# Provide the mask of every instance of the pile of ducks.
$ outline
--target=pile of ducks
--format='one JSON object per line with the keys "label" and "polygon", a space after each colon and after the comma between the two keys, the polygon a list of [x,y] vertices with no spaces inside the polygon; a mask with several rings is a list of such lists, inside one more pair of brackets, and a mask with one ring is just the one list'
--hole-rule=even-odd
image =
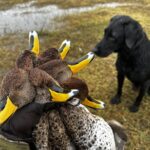
{"label": "pile of ducks", "polygon": [[75,150],[123,150],[127,139],[125,131],[121,124],[116,121],[110,121],[106,122],[103,118],[92,114],[85,106],[95,109],[103,109],[105,105],[104,102],[94,99],[89,95],[89,91],[86,82],[73,76],[78,72],[87,66],[94,58],[94,54],[90,52],[75,62],[69,62],[64,60],[70,48],[70,41],[66,40],[62,43],[59,49],[51,48],[40,54],[38,34],[34,31],[29,33],[29,49],[22,52],[16,60],[16,65],[4,77],[1,84],[0,93],[0,134],[6,139],[13,141],[19,141],[28,143],[30,150]]}

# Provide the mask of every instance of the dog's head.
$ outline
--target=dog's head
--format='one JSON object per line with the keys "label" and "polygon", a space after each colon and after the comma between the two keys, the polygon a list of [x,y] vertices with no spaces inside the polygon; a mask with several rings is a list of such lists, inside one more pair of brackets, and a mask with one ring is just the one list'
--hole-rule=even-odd
{"label": "dog's head", "polygon": [[97,44],[93,51],[99,56],[104,57],[105,57],[112,53],[113,52],[119,52],[125,49],[131,50],[132,49],[145,37],[145,34],[140,24],[136,21],[131,18],[132,17],[126,16],[113,16],[115,17],[111,18],[110,22],[107,28],[105,28],[105,31],[103,39]]}

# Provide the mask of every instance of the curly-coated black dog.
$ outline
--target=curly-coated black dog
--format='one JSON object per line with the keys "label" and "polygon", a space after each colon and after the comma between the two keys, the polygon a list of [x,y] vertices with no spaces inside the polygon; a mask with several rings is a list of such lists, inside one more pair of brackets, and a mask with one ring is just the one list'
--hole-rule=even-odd
{"label": "curly-coated black dog", "polygon": [[118,88],[117,93],[111,101],[112,104],[117,104],[121,102],[122,89],[124,80],[126,76],[133,84],[133,85],[139,88],[139,94],[136,99],[133,105],[129,108],[131,112],[135,112],[138,111],[139,107],[144,96],[150,85],[150,42],[148,38],[142,28],[140,24],[129,16],[114,16],[110,21],[109,25],[108,26],[105,30],[104,36],[102,40],[97,44],[93,51],[99,56],[104,57],[105,57],[112,53],[112,52],[116,52],[118,55],[116,63],[116,66],[118,73],[117,77],[118,81]]}

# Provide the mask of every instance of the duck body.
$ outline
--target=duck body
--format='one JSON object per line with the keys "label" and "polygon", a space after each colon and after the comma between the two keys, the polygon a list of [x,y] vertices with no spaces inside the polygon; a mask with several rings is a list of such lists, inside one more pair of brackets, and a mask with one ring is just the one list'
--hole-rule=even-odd
{"label": "duck body", "polygon": [[[42,116],[37,126],[36,125],[36,130],[34,130],[35,140],[36,138],[36,144],[39,150],[51,150],[55,149],[68,150],[124,150],[124,147],[127,140],[127,137],[122,126],[120,126],[119,122],[114,121],[116,122],[115,123],[110,121],[108,122],[106,121],[102,118],[98,116],[91,114],[85,106],[81,104],[78,106],[72,106],[68,104],[64,104],[51,111]],[[48,140],[44,140],[44,145],[43,143],[43,139],[42,141],[41,137]],[[43,133],[39,135],[39,133],[42,129]]]}
{"label": "duck body", "polygon": [[[63,105],[65,106],[56,107],[58,108],[49,112],[48,112],[41,117],[39,122],[36,126],[36,129],[34,130],[33,134],[36,140],[36,145],[38,148],[38,150],[54,150],[52,149],[70,150],[116,150],[115,139],[114,134],[112,129],[106,121],[102,118],[98,116],[92,114],[88,111],[86,107],[81,104],[78,106],[72,106],[68,104]],[[41,131],[42,130],[41,134],[39,131]]]}
{"label": "duck body", "polygon": [[73,142],[69,135],[68,134],[65,126],[60,115],[58,110],[56,109],[54,110],[52,110],[42,115],[39,122],[36,126],[35,130],[33,132],[33,138],[34,136],[36,146],[38,150],[73,150],[77,150],[76,146]]}
{"label": "duck body", "polygon": [[[79,150],[77,149],[84,150],[122,150],[124,149],[117,149],[116,146],[114,133],[111,127],[103,118],[94,115],[89,112],[86,107],[81,104],[75,107],[68,104],[63,104],[56,107],[49,105],[48,112],[44,112],[45,110],[45,105],[44,107],[40,104],[31,103],[23,107],[12,116],[5,124],[1,126],[1,130],[3,131],[3,135],[12,140],[18,141],[22,141],[27,142],[30,146],[30,150],[52,150],[56,149],[67,150]],[[28,119],[28,125],[25,125]],[[32,148],[35,147],[35,149]],[[18,122],[19,119],[19,124]]]}
{"label": "duck body", "polygon": [[62,60],[60,55],[57,49],[53,48],[51,48],[45,51],[37,57],[36,66],[37,67],[42,70],[43,70],[53,77],[53,78],[59,82],[65,81],[72,76],[73,73],[72,72],[68,66],[67,62],[66,62]]}
{"label": "duck body", "polygon": [[54,48],[50,48],[46,50],[37,57],[36,66],[39,66],[53,60],[59,59],[57,60],[62,60],[58,50]]}
{"label": "duck body", "polygon": [[30,150],[48,150],[60,148],[63,150],[74,150],[74,145],[71,141],[69,136],[67,135],[65,127],[61,119],[59,114],[56,110],[59,104],[53,102],[49,103],[41,104],[35,102],[31,102],[31,103],[24,106],[16,111],[14,115],[13,115],[4,123],[0,126],[0,134],[6,138],[7,139],[12,141],[23,142],[28,143]]}
{"label": "duck body", "polygon": [[83,150],[116,150],[115,141],[114,135],[112,130],[108,123],[102,118],[98,116],[92,114],[88,111],[86,107],[81,104],[80,105],[76,107],[69,105],[60,108],[60,115],[66,128],[68,134],[76,145],[77,145],[78,149]]}
{"label": "duck body", "polygon": [[26,105],[16,111],[14,115],[13,115],[4,123],[0,126],[0,133],[5,139],[18,142],[24,142],[28,144],[30,149],[31,150],[37,150],[36,146],[34,142],[34,137],[33,139],[32,133],[34,129],[36,124],[38,124],[39,121],[41,116],[42,116],[43,112],[44,105],[42,106],[41,104],[35,103],[32,102],[32,103]]}
{"label": "duck body", "polygon": [[76,62],[69,63],[63,60],[62,59],[57,49],[53,48],[51,48],[42,53],[37,59],[37,61],[36,65],[39,69],[44,71],[54,78],[61,86],[62,87],[67,90],[74,89],[78,89],[79,93],[78,94],[75,98],[79,100],[83,104],[91,108],[98,109],[103,109],[104,107],[104,103],[100,101],[97,101],[92,98],[88,95],[89,91],[86,82],[76,77],[73,77],[74,71],[72,70],[75,70],[75,72],[80,68],[79,70],[84,67],[91,62],[94,57],[95,56],[91,53],[89,53],[76,61]]}
{"label": "duck body", "polygon": [[28,104],[20,109],[17,110],[14,115],[11,116],[6,122],[1,125],[1,130],[4,135],[6,134],[4,133],[9,133],[7,138],[11,140],[15,140],[15,139],[11,139],[11,137],[16,137],[17,140],[18,138],[18,141],[22,139],[24,141],[26,141],[26,139],[32,139],[32,131],[35,126],[39,121],[40,118],[42,114],[44,109],[43,110],[44,104],[43,106],[37,103],[33,103],[33,102],[30,104]]}

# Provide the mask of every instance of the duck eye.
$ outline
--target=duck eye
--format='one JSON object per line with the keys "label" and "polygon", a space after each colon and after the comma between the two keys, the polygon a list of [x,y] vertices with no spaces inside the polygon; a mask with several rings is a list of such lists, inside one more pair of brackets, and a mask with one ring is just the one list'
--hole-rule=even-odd
{"label": "duck eye", "polygon": [[6,100],[5,102],[3,101],[1,101],[0,104],[0,110],[1,112],[4,108],[6,104]]}
{"label": "duck eye", "polygon": [[116,40],[114,36],[112,35],[110,35],[109,38],[111,41],[115,41]]}
{"label": "duck eye", "polygon": [[15,88],[13,89],[16,90],[22,90],[24,86],[23,84],[16,84]]}

